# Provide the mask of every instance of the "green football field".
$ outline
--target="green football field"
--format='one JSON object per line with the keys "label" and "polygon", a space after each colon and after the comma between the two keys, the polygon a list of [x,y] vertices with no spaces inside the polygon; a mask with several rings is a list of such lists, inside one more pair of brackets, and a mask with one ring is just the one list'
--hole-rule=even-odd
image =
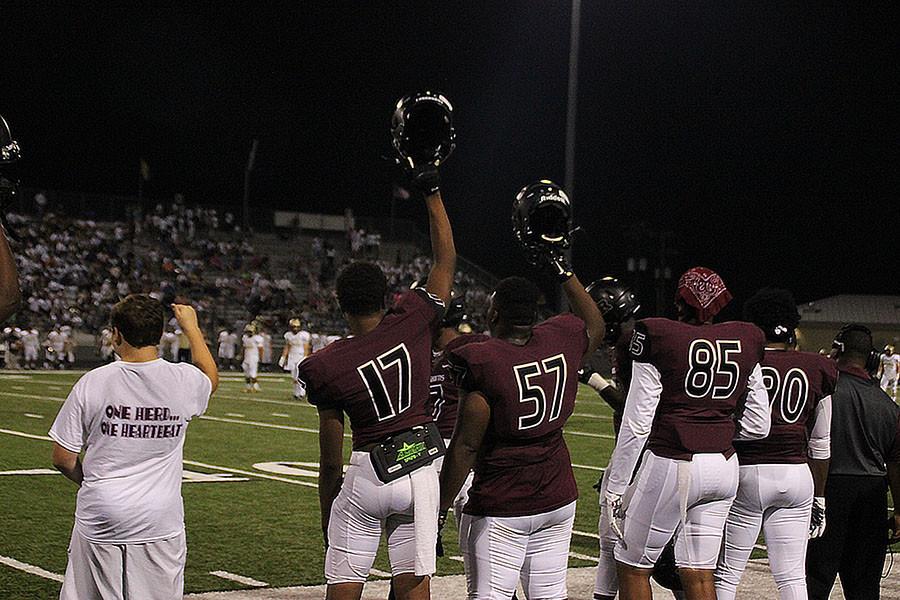
{"label": "green football field", "polygon": [[[185,592],[192,592],[315,584],[323,583],[323,550],[316,485],[318,452],[316,411],[309,404],[291,401],[291,384],[286,376],[264,376],[261,394],[242,394],[243,383],[236,373],[226,373],[205,414],[190,424],[185,445],[185,481],[183,487],[188,546]],[[76,486],[53,470],[50,461],[51,443],[46,433],[74,381],[81,375],[77,372],[0,372],[0,514],[0,588],[3,598],[51,598],[58,595],[74,513]],[[611,411],[591,389],[581,386],[575,414],[568,422],[566,434],[581,495],[572,540],[570,566],[591,566],[596,553],[597,493],[592,489],[613,448]],[[438,560],[438,575],[463,572],[455,541],[456,531],[452,518],[444,537],[447,557]],[[390,570],[384,552],[376,560],[374,579]]]}

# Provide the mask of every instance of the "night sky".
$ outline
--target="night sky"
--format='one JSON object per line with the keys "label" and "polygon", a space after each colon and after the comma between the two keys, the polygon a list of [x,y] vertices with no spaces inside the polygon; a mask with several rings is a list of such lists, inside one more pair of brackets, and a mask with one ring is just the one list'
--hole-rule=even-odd
{"label": "night sky", "polygon": [[[260,139],[252,196],[253,206],[339,213],[347,205],[363,216],[389,212],[392,172],[380,157],[389,151],[388,121],[396,98],[415,89],[439,88],[454,102],[458,149],[443,169],[444,193],[461,253],[499,275],[530,273],[513,244],[508,222],[512,198],[521,186],[540,177],[563,181],[570,8],[567,1],[507,2],[385,2],[197,3],[186,6],[67,6],[54,2],[0,2],[0,107],[24,150],[23,183],[29,187],[136,194],[139,159],[146,158],[153,172],[145,194],[163,198],[182,191],[190,202],[240,205],[244,168],[251,139]],[[628,256],[658,258],[658,233],[666,233],[673,273],[699,263],[718,270],[740,301],[760,285],[791,287],[802,301],[843,293],[900,293],[897,265],[898,115],[898,12],[892,5],[759,3],[685,2],[616,2],[585,0],[582,9],[575,212],[584,233],[577,238],[576,269],[584,279],[623,273]],[[421,206],[402,206],[400,212],[425,224]]]}

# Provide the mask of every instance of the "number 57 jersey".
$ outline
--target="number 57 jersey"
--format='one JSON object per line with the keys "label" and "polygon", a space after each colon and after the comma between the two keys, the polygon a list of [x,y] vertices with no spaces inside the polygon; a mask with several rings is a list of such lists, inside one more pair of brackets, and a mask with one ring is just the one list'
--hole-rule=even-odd
{"label": "number 57 jersey", "polygon": [[473,483],[464,512],[471,515],[509,517],[533,515],[551,511],[573,502],[579,496],[562,430],[574,409],[578,383],[577,373],[588,344],[584,321],[572,314],[564,314],[549,319],[534,327],[531,338],[521,346],[499,338],[464,345],[451,351],[448,357],[461,390],[483,394],[491,408],[491,417],[475,464]]}
{"label": "number 57 jersey", "polygon": [[429,398],[432,338],[444,310],[443,302],[425,291],[417,289],[404,294],[387,313],[375,329],[365,335],[338,340],[310,356],[298,365],[297,382],[306,388],[308,401],[320,409],[337,409],[347,414],[352,430],[353,448],[357,449],[384,440],[389,436],[432,421]]}

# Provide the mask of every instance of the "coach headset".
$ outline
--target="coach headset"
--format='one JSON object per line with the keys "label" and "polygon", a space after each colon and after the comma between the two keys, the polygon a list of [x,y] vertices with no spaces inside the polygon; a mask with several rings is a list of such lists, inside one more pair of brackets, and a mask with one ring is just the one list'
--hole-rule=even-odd
{"label": "coach headset", "polygon": [[[832,347],[837,350],[839,355],[844,353],[845,349],[845,343],[844,338],[848,332],[860,332],[867,336],[871,343],[872,337],[871,330],[865,326],[858,324],[849,324],[843,326],[839,331],[833,340]],[[865,369],[871,374],[876,373],[880,365],[883,353],[874,348],[874,343],[872,343],[872,348],[866,356]]]}

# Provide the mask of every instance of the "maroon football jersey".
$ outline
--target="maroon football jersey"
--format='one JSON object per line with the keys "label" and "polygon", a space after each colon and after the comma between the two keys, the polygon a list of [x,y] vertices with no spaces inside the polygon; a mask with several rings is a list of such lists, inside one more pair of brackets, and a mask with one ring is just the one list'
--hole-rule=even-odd
{"label": "maroon football jersey", "polygon": [[432,416],[443,438],[450,439],[455,427],[458,412],[459,388],[452,375],[450,362],[446,359],[446,354],[466,344],[488,340],[490,336],[482,334],[467,334],[457,337],[449,342],[443,352],[439,353],[433,363],[430,388],[432,412]]}
{"label": "maroon football jersey", "polygon": [[505,340],[493,338],[486,341],[466,344],[450,352],[448,356],[462,389],[482,393],[491,407],[491,418],[474,467],[474,480],[464,512],[474,515],[513,516],[532,515],[554,510],[575,500],[578,494],[568,450],[562,434],[563,427],[574,409],[578,380],[577,373],[588,344],[584,321],[573,314],[564,314],[549,319],[534,327],[531,337],[525,345],[517,345]]}
{"label": "maroon football jersey", "polygon": [[647,318],[636,323],[630,347],[631,358],[636,362],[650,363],[659,372],[662,390],[648,441],[648,448],[659,456],[688,461],[695,453],[722,453],[729,457],[735,452],[732,443],[736,431],[735,416],[747,388],[748,379],[756,365],[763,361],[764,333],[754,325],[740,322],[694,325],[662,318]]}
{"label": "maroon football jersey", "polygon": [[298,367],[298,380],[306,385],[308,401],[319,408],[338,409],[347,414],[351,425],[354,449],[383,440],[391,435],[432,421],[429,405],[429,379],[431,371],[431,348],[433,335],[444,310],[442,301],[418,289],[403,294],[374,330],[361,336],[338,340],[303,360]]}
{"label": "maroon football jersey", "polygon": [[807,462],[807,448],[810,432],[815,421],[815,411],[821,399],[832,394],[837,376],[836,362],[818,354],[779,350],[766,350],[762,366],[763,378],[769,397],[772,409],[770,434],[764,439],[750,441],[734,441],[741,464],[794,464]]}

